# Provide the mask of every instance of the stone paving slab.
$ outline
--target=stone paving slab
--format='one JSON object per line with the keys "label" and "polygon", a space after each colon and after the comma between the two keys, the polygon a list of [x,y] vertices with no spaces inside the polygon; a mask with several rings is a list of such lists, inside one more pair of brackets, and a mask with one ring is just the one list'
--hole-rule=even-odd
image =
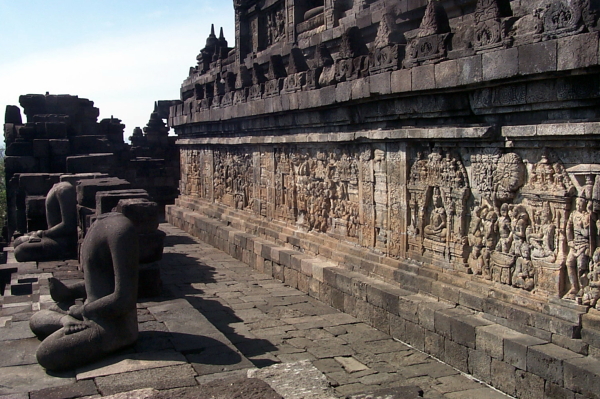
{"label": "stone paving slab", "polygon": [[95,378],[95,382],[99,390],[102,395],[107,395],[149,387],[161,390],[198,385],[195,379],[196,373],[191,364],[184,364],[180,365],[148,369],[113,375]]}
{"label": "stone paving slab", "polygon": [[187,363],[185,356],[179,352],[173,351],[162,351],[158,352],[149,352],[128,354],[120,356],[113,356],[79,369],[77,369],[76,380],[83,380],[96,378],[113,374],[118,374],[147,369],[165,367],[179,365]]}
{"label": "stone paving slab", "polygon": [[[70,373],[54,376],[48,374],[34,362],[38,341],[28,329],[28,321],[34,307],[50,306],[46,279],[39,282],[39,298],[13,298],[6,308],[1,301],[0,354],[0,399],[7,394],[12,399],[30,399],[36,397],[61,398],[161,399],[171,397],[192,398],[212,387],[216,399],[226,399],[216,387],[227,387],[233,380],[246,395],[255,388],[263,394],[254,398],[367,398],[406,399],[414,397],[415,390],[422,390],[424,398],[493,398],[505,396],[461,374],[451,367],[398,341],[360,321],[255,270],[212,247],[167,224],[161,224],[161,229],[167,233],[164,255],[160,265],[164,287],[162,296],[138,302],[139,339],[136,344],[102,361]],[[53,273],[73,267],[72,262],[41,262],[38,269],[26,264],[22,273]],[[271,385],[261,387],[248,376],[255,376]]]}
{"label": "stone paving slab", "polygon": [[0,370],[0,395],[35,391],[50,387],[54,387],[73,384],[75,381],[75,376],[74,372],[61,373],[53,375],[47,374],[45,370],[37,364],[21,365],[23,366],[2,367]]}

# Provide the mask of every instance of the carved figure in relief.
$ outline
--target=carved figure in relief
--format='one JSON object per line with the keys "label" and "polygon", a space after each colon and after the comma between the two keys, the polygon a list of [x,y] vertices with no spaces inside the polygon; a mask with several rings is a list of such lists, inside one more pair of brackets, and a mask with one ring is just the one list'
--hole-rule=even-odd
{"label": "carved figure in relief", "polygon": [[498,233],[498,222],[497,224],[498,217],[496,212],[492,210],[489,210],[486,215],[485,219],[483,222],[483,243],[486,249],[490,251],[494,249],[496,245],[496,241]]}
{"label": "carved figure in relief", "polygon": [[541,211],[540,220],[540,225],[538,231],[529,234],[528,241],[531,246],[531,258],[534,260],[538,260],[550,263],[555,262],[556,256],[554,252],[555,246],[555,235],[556,227],[552,222],[552,218],[550,210],[546,205]]}
{"label": "carved figure in relief", "polygon": [[521,256],[516,260],[514,269],[512,277],[512,283],[515,287],[530,291],[534,288],[534,281],[535,273],[530,257],[530,250],[529,246],[525,245],[521,247]]}
{"label": "carved figure in relief", "polygon": [[439,189],[435,187],[432,199],[433,207],[430,218],[430,224],[424,227],[424,233],[426,237],[436,241],[445,242],[447,237],[447,218],[446,211],[443,205]]}
{"label": "carved figure in relief", "polygon": [[525,209],[521,207],[516,208],[520,208],[515,211],[517,214],[516,221],[513,227],[513,244],[511,248],[510,254],[523,257],[526,252],[529,257],[529,246],[527,240],[527,234],[530,223],[529,215]]}
{"label": "carved figure in relief", "polygon": [[495,250],[503,253],[508,254],[512,245],[513,236],[512,232],[511,219],[509,215],[509,206],[507,203],[503,203],[500,209],[500,216],[498,220],[498,230],[499,238]]}
{"label": "carved figure in relief", "polygon": [[283,39],[285,32],[285,12],[282,8],[271,13],[267,17],[268,32],[268,36],[269,46]]}
{"label": "carved figure in relief", "polygon": [[472,216],[471,221],[469,227],[468,238],[468,242],[470,246],[475,247],[477,246],[481,248],[483,240],[482,239],[483,232],[482,231],[482,217],[481,219],[482,208],[476,205],[472,212]]}
{"label": "carved figure in relief", "polygon": [[481,246],[473,246],[472,250],[470,254],[467,262],[470,269],[473,274],[479,275],[483,274],[485,266],[485,262],[481,250]]}
{"label": "carved figure in relief", "polygon": [[[600,310],[600,304],[598,301],[600,298],[600,246],[595,250],[590,263],[589,272],[587,276],[588,280],[588,286],[584,288],[584,291],[582,301],[582,305],[588,305],[595,308]],[[600,221],[597,221],[597,230],[600,229]]]}
{"label": "carved figure in relief", "polygon": [[577,197],[576,202],[576,209],[570,214],[566,228],[566,232],[569,249],[566,264],[571,288],[568,293],[563,297],[566,299],[575,299],[581,294],[580,290],[586,285],[590,254],[590,239],[591,215],[587,208],[587,200],[583,197]]}

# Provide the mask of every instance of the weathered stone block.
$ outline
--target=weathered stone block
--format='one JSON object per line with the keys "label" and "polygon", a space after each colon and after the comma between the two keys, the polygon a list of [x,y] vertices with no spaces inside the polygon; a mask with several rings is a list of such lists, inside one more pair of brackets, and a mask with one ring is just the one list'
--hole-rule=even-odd
{"label": "weathered stone block", "polygon": [[76,186],[82,180],[95,179],[106,178],[111,177],[105,173],[83,173],[79,174],[60,174],[60,182],[66,181],[70,182],[72,185]]}
{"label": "weathered stone block", "polygon": [[395,293],[391,287],[387,287],[383,285],[375,284],[369,284],[367,287],[367,298],[368,302],[375,306],[382,308],[389,312],[395,312],[398,307],[398,293]]}
{"label": "weathered stone block", "polygon": [[109,173],[113,172],[116,165],[116,157],[112,154],[90,154],[92,155],[69,156],[66,159],[66,168],[68,173],[95,173],[93,172]]}
{"label": "weathered stone block", "polygon": [[426,65],[412,68],[412,91],[428,90],[436,88],[435,73],[435,68],[433,64],[431,65]]}
{"label": "weathered stone block", "polygon": [[350,82],[351,86],[351,97],[353,100],[365,98],[369,97],[371,93],[370,91],[369,78],[362,78],[360,79],[356,79]]}
{"label": "weathered stone block", "polygon": [[472,348],[476,348],[476,332],[479,327],[490,325],[490,322],[476,315],[467,315],[465,316],[459,316],[452,320],[452,340],[462,345]]}
{"label": "weathered stone block", "polygon": [[46,212],[45,205],[45,196],[28,196],[25,198],[26,214],[28,219],[35,218],[41,218],[45,219]]}
{"label": "weathered stone block", "polygon": [[516,383],[515,376],[516,368],[502,361],[497,360],[493,358],[491,360],[491,367],[490,371],[491,377],[491,385],[504,392],[510,395],[514,395],[516,387]]}
{"label": "weathered stone block", "polygon": [[582,358],[583,356],[559,347],[551,343],[547,344],[530,346],[527,351],[527,371],[537,375],[560,386],[563,386],[563,360],[575,358]]}
{"label": "weathered stone block", "polygon": [[483,78],[484,81],[491,80],[508,78],[516,75],[519,71],[519,53],[517,48],[510,48],[512,49],[501,50],[483,54],[482,56]]}
{"label": "weathered stone block", "polygon": [[544,42],[531,44],[518,47],[519,55],[519,73],[525,75],[551,71],[555,71],[557,67],[557,40],[551,40]]}
{"label": "weathered stone block", "polygon": [[451,303],[459,303],[460,290],[458,287],[438,281],[434,281],[432,284],[432,289],[431,293],[436,296]]}
{"label": "weathered stone block", "polygon": [[540,339],[528,335],[522,334],[523,335],[512,337],[507,337],[503,339],[504,345],[504,361],[522,370],[527,370],[527,351],[530,346],[545,344],[546,342]]}
{"label": "weathered stone block", "polygon": [[437,311],[441,310],[454,308],[454,305],[442,302],[423,302],[418,305],[419,315],[419,324],[425,328],[430,331],[436,331],[435,326],[435,315]]}
{"label": "weathered stone block", "polygon": [[33,152],[33,146],[31,142],[14,142],[9,144],[6,150],[6,156],[30,156],[34,155]]}
{"label": "weathered stone block", "polygon": [[298,288],[298,272],[290,268],[286,267],[284,269],[284,282],[288,285],[293,288]]}
{"label": "weathered stone block", "polygon": [[37,172],[38,166],[37,162],[35,158],[31,156],[6,156],[4,159],[6,176],[9,178],[16,173],[33,173]]}
{"label": "weathered stone block", "polygon": [[150,200],[149,195],[147,191],[142,189],[132,189],[128,190],[100,191],[96,193],[96,214],[98,215],[110,212],[117,206],[120,200],[125,199],[143,199]]}
{"label": "weathered stone block", "polygon": [[[370,316],[370,325],[379,330],[385,332],[383,333],[389,334],[390,330],[389,321],[388,322],[389,316],[389,312],[383,309],[369,304]],[[332,299],[332,305],[334,302],[332,297]],[[341,310],[343,308],[337,308]]]}
{"label": "weathered stone block", "polygon": [[349,101],[351,97],[352,87],[352,83],[350,82],[341,82],[336,85],[336,102],[342,102]]}
{"label": "weathered stone block", "polygon": [[488,326],[484,326],[477,329],[477,337],[476,341],[477,349],[485,352],[490,356],[500,360],[504,360],[504,344],[505,340],[514,338],[515,339],[519,339],[526,336],[508,328],[497,324],[493,324]]}
{"label": "weathered stone block", "polygon": [[33,140],[33,156],[37,158],[42,158],[49,157],[50,155],[50,150],[49,141],[44,139],[37,139]]}
{"label": "weathered stone block", "polygon": [[406,334],[406,342],[419,350],[424,351],[425,349],[425,332],[426,330],[417,324],[407,321],[405,322]]}
{"label": "weathered stone block", "polygon": [[598,64],[598,32],[581,34],[565,37],[558,40],[557,70],[565,70],[583,68]]}
{"label": "weathered stone block", "polygon": [[402,69],[391,72],[391,92],[394,93],[407,92],[412,90],[412,70]]}
{"label": "weathered stone block", "polygon": [[469,290],[461,289],[459,293],[459,305],[464,306],[464,307],[478,311],[483,311],[485,304],[485,297]]}
{"label": "weathered stone block", "polygon": [[457,308],[451,308],[449,309],[445,309],[437,310],[434,317],[435,321],[435,332],[445,337],[445,338],[452,339],[453,324],[455,319],[461,316],[465,316],[470,314],[469,312],[463,309]]}
{"label": "weathered stone block", "polygon": [[390,335],[393,337],[402,341],[406,342],[406,320],[401,317],[391,314],[389,315]]}
{"label": "weathered stone block", "polygon": [[50,139],[49,142],[50,152],[52,156],[66,156],[70,154],[71,150],[70,145],[70,141],[67,139]]}
{"label": "weathered stone block", "polygon": [[445,351],[443,360],[452,366],[462,371],[468,371],[468,350],[466,347],[456,343],[446,338],[445,343]]}
{"label": "weathered stone block", "polygon": [[484,352],[479,350],[469,349],[468,352],[468,370],[470,374],[479,379],[487,383],[491,383],[491,360],[493,359]]}
{"label": "weathered stone block", "polygon": [[59,182],[61,174],[33,173],[21,173],[19,177],[19,186],[27,195],[36,196],[45,196],[49,191],[53,185]]}
{"label": "weathered stone block", "polygon": [[521,398],[540,399],[544,399],[544,379],[540,377],[530,373],[520,370],[516,370],[515,375],[515,382],[516,380],[515,389],[516,397]]}
{"label": "weathered stone block", "polygon": [[398,296],[398,304],[397,308],[396,313],[403,318],[414,323],[418,324],[419,322],[418,308],[420,303],[423,302],[422,297],[414,295],[410,295],[406,296]]}
{"label": "weathered stone block", "polygon": [[438,334],[425,329],[424,342],[424,352],[428,353],[437,358],[442,359],[444,354],[445,348],[445,338]]}
{"label": "weathered stone block", "polygon": [[78,204],[84,206],[91,208],[95,208],[96,202],[96,193],[100,191],[127,189],[132,185],[125,180],[114,178],[104,178],[102,179],[91,179],[81,180],[79,184],[76,187]]}
{"label": "weathered stone block", "polygon": [[589,357],[566,359],[563,364],[564,370],[564,387],[568,389],[586,396],[590,398],[600,398],[600,360]]}
{"label": "weathered stone block", "polygon": [[435,83],[437,88],[442,88],[453,87],[458,86],[459,82],[459,65],[457,61],[453,60],[449,60],[435,65]]}
{"label": "weathered stone block", "polygon": [[371,94],[376,94],[380,95],[391,94],[391,72],[384,72],[379,74],[373,75],[368,78],[370,82],[369,86]]}
{"label": "weathered stone block", "polygon": [[545,386],[545,398],[560,399],[575,399],[575,393],[569,390],[555,384],[549,381],[546,381]]}
{"label": "weathered stone block", "polygon": [[458,65],[458,85],[466,85],[481,82],[483,78],[482,55],[470,56],[472,57],[461,58],[456,61]]}

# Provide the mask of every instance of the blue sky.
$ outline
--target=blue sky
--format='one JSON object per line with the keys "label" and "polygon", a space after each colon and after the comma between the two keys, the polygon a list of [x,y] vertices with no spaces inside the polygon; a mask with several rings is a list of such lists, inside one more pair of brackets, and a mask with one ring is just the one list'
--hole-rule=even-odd
{"label": "blue sky", "polygon": [[92,100],[100,110],[100,119],[113,115],[123,120],[126,125],[124,137],[129,137],[136,126],[146,126],[155,100],[178,99],[181,82],[187,77],[189,67],[196,64],[195,58],[210,32],[210,24],[214,22],[216,31],[222,26],[230,47],[234,45],[234,26],[233,1],[184,0],[171,2],[148,0],[115,1],[111,0],[60,0],[56,1],[40,0],[0,0],[0,106],[4,115],[5,105],[18,105],[18,95],[32,93],[71,94]]}

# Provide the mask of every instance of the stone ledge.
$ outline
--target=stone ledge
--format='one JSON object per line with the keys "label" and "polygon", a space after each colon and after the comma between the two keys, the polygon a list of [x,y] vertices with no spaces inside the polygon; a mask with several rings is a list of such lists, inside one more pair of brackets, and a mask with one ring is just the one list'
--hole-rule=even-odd
{"label": "stone ledge", "polygon": [[273,243],[201,214],[203,207],[196,203],[194,211],[175,205],[167,206],[167,218],[170,223],[247,263],[255,269],[282,281],[397,338],[433,355],[465,372],[470,372],[510,394],[516,393],[502,384],[508,379],[535,378],[544,386],[553,386],[600,399],[600,390],[590,390],[588,381],[600,380],[600,361],[560,347],[547,340],[539,339],[503,326],[485,317],[483,313],[424,294],[416,294],[391,283],[347,269],[318,257],[305,254]]}
{"label": "stone ledge", "polygon": [[581,123],[568,123],[546,124],[533,125],[513,126],[506,126],[502,127],[502,136],[507,138],[516,139],[528,139],[532,137],[568,136],[596,135],[600,134],[600,122],[583,122]]}
{"label": "stone ledge", "polygon": [[236,145],[259,144],[302,143],[345,142],[359,141],[364,142],[365,139],[374,141],[381,140],[395,140],[402,139],[406,140],[439,139],[477,139],[491,136],[494,132],[494,128],[487,126],[480,127],[454,127],[432,128],[411,128],[383,130],[383,129],[363,131],[352,133],[328,133],[330,134],[316,133],[296,134],[284,136],[272,136],[256,137],[250,136],[225,138],[217,137],[213,137],[190,139],[181,139],[177,140],[177,145]]}

